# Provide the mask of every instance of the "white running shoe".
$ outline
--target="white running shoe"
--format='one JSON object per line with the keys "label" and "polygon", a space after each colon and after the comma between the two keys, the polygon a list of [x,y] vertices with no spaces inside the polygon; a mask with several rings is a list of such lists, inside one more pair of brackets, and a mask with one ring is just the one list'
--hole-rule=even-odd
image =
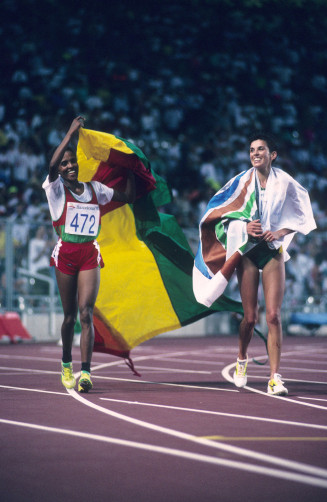
{"label": "white running shoe", "polygon": [[237,362],[235,370],[233,377],[234,383],[236,387],[244,387],[247,383],[247,368],[248,358],[244,360],[237,359]]}
{"label": "white running shoe", "polygon": [[275,372],[273,379],[269,380],[267,389],[267,393],[271,395],[281,396],[285,396],[288,395],[288,391],[286,387],[283,385],[284,383],[281,379],[281,375],[276,373]]}

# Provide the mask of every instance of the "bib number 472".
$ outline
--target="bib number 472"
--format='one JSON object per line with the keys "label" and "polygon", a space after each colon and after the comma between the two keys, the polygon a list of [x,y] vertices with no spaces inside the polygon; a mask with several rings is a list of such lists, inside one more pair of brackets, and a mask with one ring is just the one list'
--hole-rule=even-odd
{"label": "bib number 472", "polygon": [[97,237],[99,226],[99,221],[100,217],[99,206],[95,204],[84,204],[69,202],[67,205],[67,209],[65,227],[65,232],[69,234],[93,237]]}

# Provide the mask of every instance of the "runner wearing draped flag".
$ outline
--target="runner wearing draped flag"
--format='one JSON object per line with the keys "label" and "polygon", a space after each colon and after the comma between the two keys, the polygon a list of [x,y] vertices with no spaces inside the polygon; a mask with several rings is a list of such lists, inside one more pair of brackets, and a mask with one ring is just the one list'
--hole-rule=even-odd
{"label": "runner wearing draped flag", "polygon": [[239,328],[239,348],[234,379],[236,387],[244,387],[247,382],[248,347],[258,319],[258,292],[260,271],[266,307],[266,318],[268,329],[267,343],[270,366],[270,378],[267,388],[269,394],[286,395],[288,391],[284,385],[278,372],[280,364],[282,339],[281,308],[285,286],[285,269],[284,262],[289,259],[287,250],[296,231],[306,235],[316,228],[308,192],[286,172],[272,166],[277,156],[277,149],[275,141],[269,134],[257,132],[249,140],[249,154],[252,167],[234,177],[220,190],[213,196],[200,223],[200,241],[193,269],[193,287],[195,296],[198,302],[209,307],[221,297],[234,271],[236,270],[244,312],[244,316]]}

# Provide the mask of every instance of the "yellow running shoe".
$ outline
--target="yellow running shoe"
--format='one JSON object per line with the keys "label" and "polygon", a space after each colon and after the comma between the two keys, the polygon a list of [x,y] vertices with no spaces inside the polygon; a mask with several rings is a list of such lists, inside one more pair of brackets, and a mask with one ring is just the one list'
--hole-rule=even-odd
{"label": "yellow running shoe", "polygon": [[61,370],[62,368],[61,375],[61,381],[65,388],[71,389],[75,387],[76,383],[76,381],[73,372],[73,366],[71,362],[69,363],[65,363],[61,362]]}
{"label": "yellow running shoe", "polygon": [[281,379],[281,375],[276,373],[275,372],[273,379],[269,380],[267,388],[267,393],[271,395],[282,396],[287,396],[288,392],[287,388],[283,385],[284,383]]}
{"label": "yellow running shoe", "polygon": [[78,391],[82,393],[86,393],[93,388],[93,385],[91,380],[90,373],[86,371],[81,371],[81,375],[78,384]]}

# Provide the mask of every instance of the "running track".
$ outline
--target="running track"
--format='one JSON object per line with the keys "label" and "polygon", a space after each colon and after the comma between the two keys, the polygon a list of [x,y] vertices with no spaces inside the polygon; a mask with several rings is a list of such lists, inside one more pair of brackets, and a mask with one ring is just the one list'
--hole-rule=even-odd
{"label": "running track", "polygon": [[[252,502],[301,501],[320,502],[327,499],[327,344],[323,337],[285,337],[281,372],[289,390],[289,396],[285,398],[267,396],[268,365],[248,364],[248,387],[238,390],[230,382],[234,368],[237,345],[237,336],[204,338],[155,338],[134,349],[131,356],[142,378],[134,376],[120,358],[94,353],[92,368],[94,391],[83,395],[62,388],[59,372],[61,348],[53,344],[7,345],[0,346],[0,423],[1,465],[0,484],[1,502],[45,502],[74,501],[144,502],[243,501]],[[260,338],[254,338],[250,347],[250,356],[265,361],[265,348]],[[79,371],[79,349],[74,347],[74,370]]]}

